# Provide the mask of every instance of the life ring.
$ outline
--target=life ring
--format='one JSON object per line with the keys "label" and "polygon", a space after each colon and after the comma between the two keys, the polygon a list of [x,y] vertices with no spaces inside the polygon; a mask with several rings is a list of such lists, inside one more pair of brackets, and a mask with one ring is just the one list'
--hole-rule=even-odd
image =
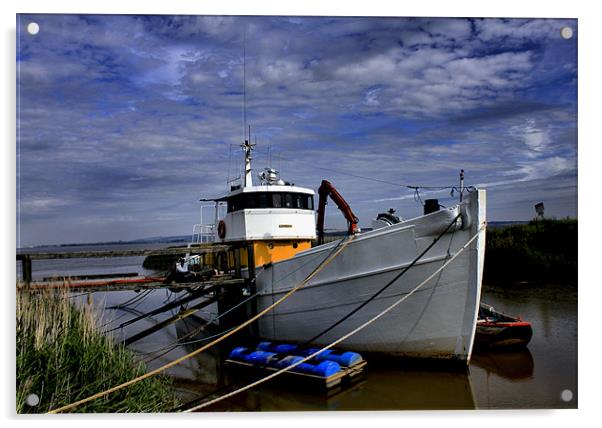
{"label": "life ring", "polygon": [[219,220],[221,221],[218,224],[218,236],[222,239],[224,239],[226,235],[226,225],[224,221],[223,220]]}

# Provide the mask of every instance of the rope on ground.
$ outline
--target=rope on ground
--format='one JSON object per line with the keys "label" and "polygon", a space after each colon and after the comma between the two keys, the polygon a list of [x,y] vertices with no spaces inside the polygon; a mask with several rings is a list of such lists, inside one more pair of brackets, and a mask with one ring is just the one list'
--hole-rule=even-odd
{"label": "rope on ground", "polygon": [[462,247],[446,262],[412,290],[381,312],[350,332],[324,347],[301,360],[267,376],[232,392],[221,396],[186,410],[184,412],[192,412],[216,403],[230,397],[252,388],[273,378],[293,369],[299,365],[315,357],[324,351],[333,347],[370,325],[392,310],[408,298],[427,283],[444,269],[460,255],[478,236],[485,227],[486,223],[483,224],[471,239]]}
{"label": "rope on ground", "polygon": [[50,411],[47,413],[54,414],[59,413],[76,407],[80,405],[102,397],[148,378],[154,375],[162,372],[208,349],[249,325],[267,313],[287,299],[297,291],[303,287],[317,274],[334,260],[342,251],[355,237],[355,235],[349,235],[342,243],[338,250],[325,259],[300,283],[289,291],[278,300],[228,333],[188,354],[181,357],[154,370],[138,377],[109,389],[72,403]]}

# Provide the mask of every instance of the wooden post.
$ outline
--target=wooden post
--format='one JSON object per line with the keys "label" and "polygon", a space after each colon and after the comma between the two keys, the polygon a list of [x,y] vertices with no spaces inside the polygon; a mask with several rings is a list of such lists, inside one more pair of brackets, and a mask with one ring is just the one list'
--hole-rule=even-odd
{"label": "wooden post", "polygon": [[241,275],[241,256],[240,252],[242,247],[236,247],[234,250],[234,263],[235,277],[240,279]]}
{"label": "wooden post", "polygon": [[227,250],[219,253],[220,255],[220,271],[225,272],[223,273],[228,273],[228,252]]}
{"label": "wooden post", "polygon": [[[254,248],[253,243],[250,243],[247,248],[248,260],[249,292],[251,296],[255,295],[257,291],[256,284],[256,274],[255,267]],[[249,334],[253,337],[257,337],[259,334],[257,321],[249,325]],[[251,317],[257,314],[258,310],[257,305],[257,298],[253,298],[250,302],[250,307],[251,311],[250,315]]]}
{"label": "wooden post", "polygon": [[28,288],[32,281],[32,261],[30,256],[28,255],[24,255],[21,260],[22,260],[22,268],[23,280]]}
{"label": "wooden post", "polygon": [[256,291],[255,279],[256,277],[255,265],[254,254],[254,249],[253,244],[249,244],[247,252],[248,252],[248,271],[251,290],[250,290],[253,295]]}

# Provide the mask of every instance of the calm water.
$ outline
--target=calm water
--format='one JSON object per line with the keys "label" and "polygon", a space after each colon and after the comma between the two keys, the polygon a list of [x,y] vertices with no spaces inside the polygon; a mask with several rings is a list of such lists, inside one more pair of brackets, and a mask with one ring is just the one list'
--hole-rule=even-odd
{"label": "calm water", "polygon": [[[282,382],[267,383],[213,406],[210,410],[226,411],[331,410],[458,409],[537,408],[577,408],[577,289],[550,285],[538,287],[525,286],[511,291],[485,287],[482,299],[504,313],[519,315],[533,324],[534,336],[528,348],[520,351],[476,353],[467,372],[411,368],[369,359],[365,377],[351,387],[329,393],[314,393],[283,386]],[[241,380],[223,368],[221,361],[233,345],[229,344],[228,349],[213,349],[170,369],[167,373],[174,378],[178,391],[185,402],[202,397]],[[103,309],[104,323],[110,328],[183,295],[157,289],[149,293],[124,291],[92,294],[94,304]],[[162,330],[130,346],[153,369],[197,348],[203,341],[181,346],[164,355],[159,355],[180,337],[199,325],[195,320],[189,319]],[[135,272],[146,273],[141,267],[142,257],[113,259],[41,261],[34,269],[34,279],[62,272],[74,274],[91,273]],[[172,311],[112,332],[117,339],[128,337],[177,313]],[[136,297],[140,298],[128,306],[127,310],[108,308]],[[211,307],[197,315],[210,319],[216,308]],[[561,394],[565,389],[573,392],[571,401],[563,401]]]}

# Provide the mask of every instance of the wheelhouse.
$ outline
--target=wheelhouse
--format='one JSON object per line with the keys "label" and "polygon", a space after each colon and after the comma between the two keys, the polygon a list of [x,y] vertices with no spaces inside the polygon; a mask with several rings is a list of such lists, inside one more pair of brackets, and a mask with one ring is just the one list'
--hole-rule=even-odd
{"label": "wheelhouse", "polygon": [[226,198],[227,206],[227,213],[248,209],[273,209],[284,208],[302,210],[314,210],[314,204],[313,195],[309,194],[294,192],[287,192],[262,191],[258,192],[250,192],[240,193]]}
{"label": "wheelhouse", "polygon": [[[229,182],[229,193],[219,198],[202,200],[215,202],[214,242],[230,243],[253,249],[253,256],[256,266],[292,257],[299,252],[311,248],[312,241],[316,238],[316,229],[314,205],[315,192],[311,189],[300,187],[281,179],[277,170],[266,168],[256,176],[261,184],[253,185],[251,162],[251,151],[253,147],[247,139],[242,146],[245,153],[245,164],[244,175]],[[225,216],[220,208],[226,205]]]}

